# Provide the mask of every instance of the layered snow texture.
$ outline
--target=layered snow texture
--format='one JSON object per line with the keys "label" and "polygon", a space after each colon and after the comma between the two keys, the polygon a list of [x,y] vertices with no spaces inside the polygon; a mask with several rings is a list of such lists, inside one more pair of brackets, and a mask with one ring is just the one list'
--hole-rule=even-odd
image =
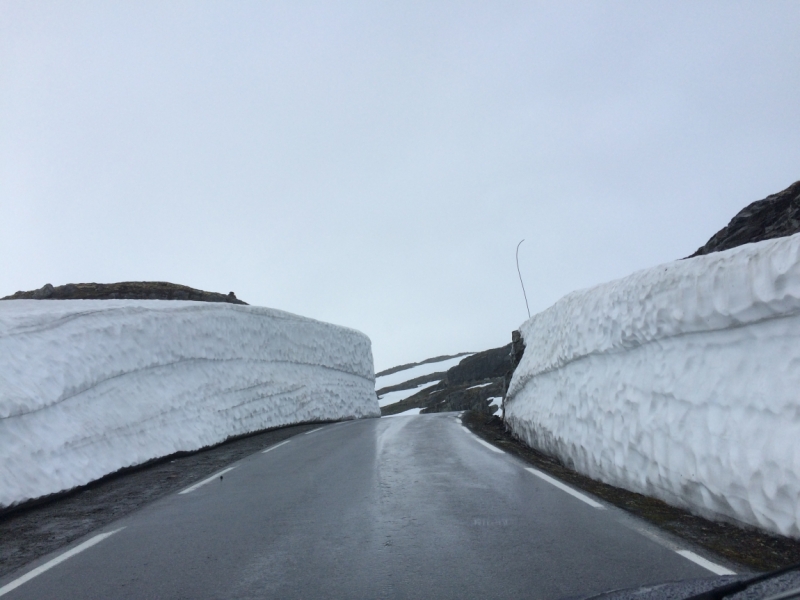
{"label": "layered snow texture", "polygon": [[381,416],[376,396],[370,339],[359,332],[271,309],[230,304],[179,301],[116,300],[17,300],[0,302],[0,507],[86,484],[119,469],[177,452],[196,450],[244,433],[300,422]]}
{"label": "layered snow texture", "polygon": [[592,478],[656,497],[712,518],[730,518],[795,538],[800,535],[800,271],[800,234],[663,265],[590,289],[572,293],[523,324],[521,331],[527,348],[510,384],[505,411],[511,428],[530,445],[555,456]]}

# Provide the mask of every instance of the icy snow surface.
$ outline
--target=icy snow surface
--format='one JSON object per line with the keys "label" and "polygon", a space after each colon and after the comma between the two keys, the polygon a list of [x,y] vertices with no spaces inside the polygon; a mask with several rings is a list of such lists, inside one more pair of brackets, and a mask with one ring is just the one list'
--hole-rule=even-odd
{"label": "icy snow surface", "polygon": [[487,399],[492,402],[490,402],[489,407],[496,407],[492,415],[501,416],[502,414],[502,397],[491,397]]}
{"label": "icy snow surface", "polygon": [[485,383],[472,386],[466,389],[468,390],[472,389],[476,389],[492,385],[493,382],[488,382],[490,383]]}
{"label": "icy snow surface", "polygon": [[13,300],[0,303],[0,507],[85,484],[114,471],[176,452],[195,450],[241,434],[297,422],[380,416],[375,392],[370,339],[359,332],[271,309],[222,303],[174,301],[100,300]]}
{"label": "icy snow surface", "polygon": [[800,234],[663,265],[594,288],[574,292],[521,325],[526,350],[510,384],[505,414],[513,430],[532,446],[557,456],[584,474],[631,490],[652,495],[710,517],[723,516],[786,535],[800,536],[800,271]]}
{"label": "icy snow surface", "polygon": [[382,407],[402,401],[424,389],[431,387],[439,383],[439,380],[422,384],[414,388],[403,390],[398,390],[386,393],[379,397],[379,405]]}

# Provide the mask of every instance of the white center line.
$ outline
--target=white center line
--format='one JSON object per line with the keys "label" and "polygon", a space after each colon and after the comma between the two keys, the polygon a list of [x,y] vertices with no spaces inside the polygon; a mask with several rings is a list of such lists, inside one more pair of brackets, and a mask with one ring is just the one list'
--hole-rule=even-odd
{"label": "white center line", "polygon": [[678,550],[677,553],[687,559],[714,573],[718,575],[735,575],[736,573],[728,569],[706,559],[691,551],[685,550]]}
{"label": "white center line", "polygon": [[593,507],[594,508],[603,509],[604,507],[596,501],[564,484],[556,479],[542,472],[532,468],[526,468],[527,471],[567,493]]}
{"label": "white center line", "polygon": [[292,440],[287,440],[283,441],[266,449],[261,453],[266,453],[271,451],[283,445],[287,444],[287,443]]}
{"label": "white center line", "polygon": [[0,589],[0,596],[5,595],[28,581],[43,573],[73,556],[93,546],[121,530],[125,527],[109,532],[97,535],[59,556],[32,570],[21,577],[7,584]]}
{"label": "white center line", "polygon": [[304,433],[307,435],[318,431],[324,428],[321,427]]}
{"label": "white center line", "polygon": [[189,493],[197,489],[202,486],[211,482],[220,477],[224,474],[236,468],[237,467],[229,467],[204,480],[193,485],[178,493],[183,494]]}

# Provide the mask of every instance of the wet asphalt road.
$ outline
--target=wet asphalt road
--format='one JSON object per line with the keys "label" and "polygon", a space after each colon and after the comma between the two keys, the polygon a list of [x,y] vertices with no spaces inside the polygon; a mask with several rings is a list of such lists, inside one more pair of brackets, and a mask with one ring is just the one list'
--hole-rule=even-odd
{"label": "wet asphalt road", "polygon": [[[525,470],[528,464],[484,446],[449,414],[364,420],[328,425],[230,465],[233,469],[187,493],[170,495],[0,580],[0,592],[37,567],[64,556],[65,560],[7,592],[3,600],[57,598],[95,599],[348,598],[544,598],[582,597],[604,591],[662,581],[713,576],[710,572],[676,553],[669,539],[611,507],[595,508]],[[66,556],[69,549],[83,550]]]}

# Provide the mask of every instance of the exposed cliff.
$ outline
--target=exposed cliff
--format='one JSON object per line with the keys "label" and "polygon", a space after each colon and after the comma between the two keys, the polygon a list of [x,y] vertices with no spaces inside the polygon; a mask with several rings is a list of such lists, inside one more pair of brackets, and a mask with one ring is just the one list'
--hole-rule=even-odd
{"label": "exposed cliff", "polygon": [[764,199],[753,202],[740,211],[727,225],[711,237],[708,242],[697,250],[690,258],[736,247],[744,244],[792,235],[800,231],[800,180],[783,190]]}
{"label": "exposed cliff", "polygon": [[145,300],[149,299],[160,300],[182,300],[212,302],[223,302],[246,305],[247,303],[237,299],[234,293],[230,292],[226,295],[219,293],[204,291],[182,285],[165,282],[121,282],[108,284],[88,283],[68,284],[60,286],[53,286],[47,283],[40,289],[29,291],[19,291],[0,300],[41,299],[59,300],[68,299],[100,299],[104,300],[113,299]]}
{"label": "exposed cliff", "polygon": [[[382,407],[382,414],[387,415],[400,413],[410,409],[420,409],[423,413],[470,410],[493,414],[498,410],[500,397],[504,394],[505,378],[511,365],[510,360],[511,344],[466,356],[458,364],[444,371],[431,373],[420,377],[414,377],[390,387],[383,387],[377,390],[379,397],[391,391],[419,389],[421,390],[397,402]],[[394,373],[398,372],[397,368],[388,370]],[[424,386],[430,382],[438,382],[433,385]]]}

